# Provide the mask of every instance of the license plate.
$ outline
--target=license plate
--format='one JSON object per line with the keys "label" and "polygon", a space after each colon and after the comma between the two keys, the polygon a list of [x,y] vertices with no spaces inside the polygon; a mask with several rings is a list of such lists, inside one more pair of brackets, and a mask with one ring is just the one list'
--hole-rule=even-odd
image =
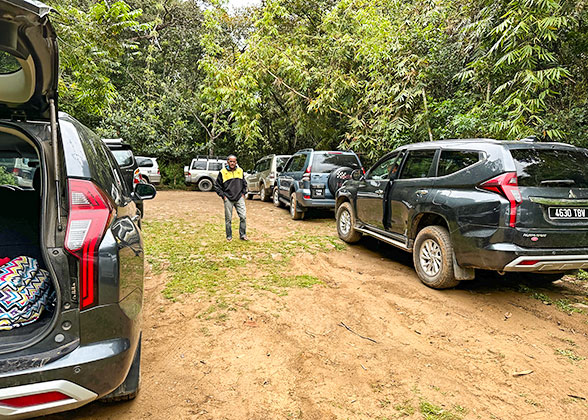
{"label": "license plate", "polygon": [[324,198],[325,196],[325,187],[321,185],[322,186],[312,186],[311,189],[311,196],[314,198]]}
{"label": "license plate", "polygon": [[549,210],[549,217],[552,219],[588,219],[588,208],[580,208],[558,207],[549,207],[548,212]]}

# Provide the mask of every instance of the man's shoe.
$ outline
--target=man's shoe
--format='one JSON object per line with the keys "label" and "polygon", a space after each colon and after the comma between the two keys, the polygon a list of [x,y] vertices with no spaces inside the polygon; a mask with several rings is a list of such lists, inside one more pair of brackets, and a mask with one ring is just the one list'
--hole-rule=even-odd
{"label": "man's shoe", "polygon": [[246,236],[244,236],[240,238],[242,241],[249,241],[248,237]]}
{"label": "man's shoe", "polygon": [[232,241],[232,237],[228,237],[226,238],[228,242]]}

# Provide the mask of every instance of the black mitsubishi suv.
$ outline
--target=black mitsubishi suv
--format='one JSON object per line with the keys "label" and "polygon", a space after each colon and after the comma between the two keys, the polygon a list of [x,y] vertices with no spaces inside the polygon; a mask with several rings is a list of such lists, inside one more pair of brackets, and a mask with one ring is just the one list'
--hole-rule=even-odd
{"label": "black mitsubishi suv", "polygon": [[[114,157],[104,142],[90,130],[68,115],[58,112],[58,69],[57,38],[49,19],[51,8],[35,0],[0,0],[0,159],[27,159],[35,170],[31,186],[11,183],[0,185],[0,257],[13,261],[27,257],[44,270],[43,285],[52,290],[50,302],[30,322],[0,327],[0,418],[24,418],[71,409],[97,399],[113,400],[130,399],[137,393],[139,382],[144,255],[139,213],[133,200],[154,198],[155,188],[148,184],[136,184],[132,190],[125,183]],[[0,287],[0,319],[11,318],[11,296],[26,301],[25,293],[15,293],[6,287],[6,268],[2,268]]]}
{"label": "black mitsubishi suv", "polygon": [[520,272],[532,281],[554,282],[565,274],[588,266],[588,150],[561,143],[538,143],[531,139],[519,141],[502,141],[482,139],[465,140],[448,140],[408,145],[397,149],[383,157],[364,175],[357,170],[337,193],[336,202],[337,227],[340,238],[349,243],[358,241],[363,233],[412,253],[414,265],[420,280],[428,286],[441,289],[456,286],[460,280],[474,279],[476,268],[501,272]]}

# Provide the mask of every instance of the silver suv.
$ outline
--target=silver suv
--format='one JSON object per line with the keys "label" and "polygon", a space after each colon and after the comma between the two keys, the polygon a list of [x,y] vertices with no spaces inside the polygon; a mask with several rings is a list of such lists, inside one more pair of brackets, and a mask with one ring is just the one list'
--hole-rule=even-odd
{"label": "silver suv", "polygon": [[247,199],[252,199],[254,195],[259,194],[261,201],[271,201],[271,194],[275,186],[278,173],[277,168],[285,166],[286,163],[291,156],[292,155],[278,155],[272,154],[260,159],[255,165],[251,173],[246,178],[248,189]]}
{"label": "silver suv", "polygon": [[200,155],[193,159],[190,165],[184,167],[185,181],[188,185],[192,184],[197,186],[199,190],[207,192],[212,190],[218,174],[222,167],[226,161],[226,157],[214,156],[200,156]]}

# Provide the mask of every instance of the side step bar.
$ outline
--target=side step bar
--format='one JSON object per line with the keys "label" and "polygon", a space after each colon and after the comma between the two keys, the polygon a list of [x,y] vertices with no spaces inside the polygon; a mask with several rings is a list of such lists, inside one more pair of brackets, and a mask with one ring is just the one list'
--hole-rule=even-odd
{"label": "side step bar", "polygon": [[367,235],[374,237],[382,241],[408,252],[412,252],[412,248],[409,247],[404,243],[398,240],[391,238],[388,236],[363,227],[354,227],[355,230]]}

